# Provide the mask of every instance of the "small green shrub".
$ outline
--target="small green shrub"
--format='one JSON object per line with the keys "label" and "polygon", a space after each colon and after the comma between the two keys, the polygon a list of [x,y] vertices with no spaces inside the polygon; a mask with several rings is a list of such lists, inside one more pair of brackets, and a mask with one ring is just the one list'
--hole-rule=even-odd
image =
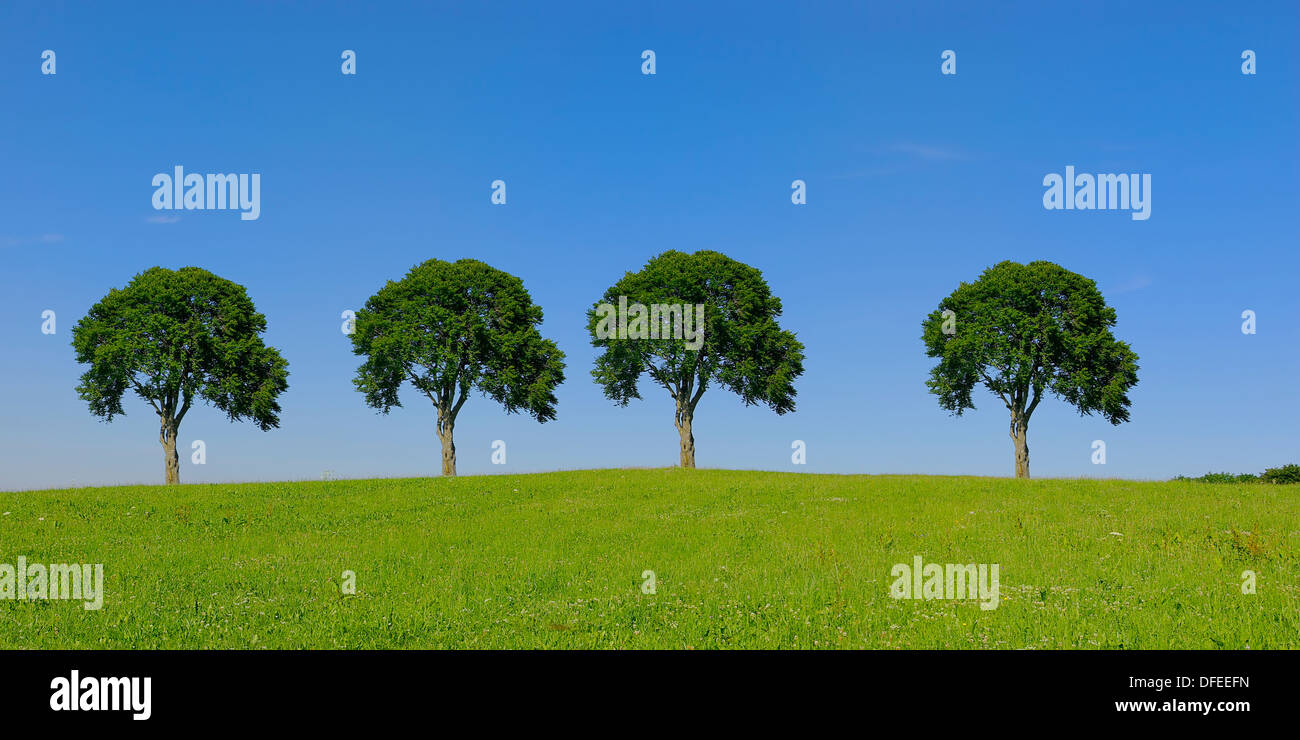
{"label": "small green shrub", "polygon": [[1208,483],[1252,483],[1259,482],[1260,478],[1253,474],[1242,474],[1238,475],[1224,472],[1218,473],[1209,473],[1198,477],[1178,476],[1173,480]]}
{"label": "small green shrub", "polygon": [[1244,474],[1237,475],[1225,472],[1215,473],[1210,473],[1197,477],[1192,477],[1180,475],[1175,477],[1174,481],[1213,483],[1262,483],[1285,484],[1300,484],[1300,465],[1294,464],[1290,464],[1279,467],[1269,468],[1262,475]]}
{"label": "small green shrub", "polygon": [[1267,469],[1260,477],[1261,482],[1271,483],[1290,484],[1300,483],[1300,465],[1294,464],[1290,464],[1279,467]]}

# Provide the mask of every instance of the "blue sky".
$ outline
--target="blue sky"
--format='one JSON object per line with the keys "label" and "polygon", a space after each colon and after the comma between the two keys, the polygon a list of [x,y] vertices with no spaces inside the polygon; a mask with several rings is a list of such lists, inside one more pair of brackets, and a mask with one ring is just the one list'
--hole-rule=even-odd
{"label": "blue sky", "polygon": [[[339,316],[424,259],[474,257],[519,276],[546,313],[543,329],[568,355],[556,421],[542,425],[474,396],[465,406],[456,429],[461,474],[676,464],[677,442],[668,395],[644,385],[644,400],[618,409],[593,381],[583,312],[611,283],[662,250],[716,249],[761,269],[785,307],[782,323],[807,345],[796,413],[780,416],[716,389],[705,395],[695,422],[699,466],[807,471],[1011,475],[1014,461],[1005,408],[985,392],[963,418],[950,417],[927,391],[920,322],[948,292],[997,261],[1047,259],[1095,279],[1120,317],[1115,333],[1141,356],[1130,423],[1115,427],[1048,399],[1033,416],[1029,445],[1034,476],[1162,478],[1211,470],[1248,471],[1299,460],[1300,299],[1297,295],[1297,5],[1180,3],[1175,11],[1126,3],[1004,4],[981,10],[964,4],[458,3],[372,9],[363,4],[224,3],[211,10],[165,4],[6,3],[0,12],[0,465],[0,489],[162,481],[156,417],[142,400],[128,399],[126,416],[104,425],[79,401],[70,329],[93,303],[149,266],[201,266],[246,286],[291,368],[280,428],[264,433],[205,407],[191,412],[180,429],[183,482],[437,474],[434,408],[411,392],[389,417],[369,409],[349,382],[357,366]],[[242,222],[233,211],[153,211],[151,177],[178,164],[188,171],[261,173],[261,219]],[[1151,173],[1152,218],[1134,222],[1125,211],[1045,211],[1042,178],[1073,164],[1079,172]],[[340,74],[342,49],[357,51],[357,76]],[[490,465],[492,440],[507,441],[507,466]],[[807,181],[807,205],[790,203],[791,180]],[[492,180],[507,181],[508,204],[490,204]],[[957,75],[940,75],[942,50],[957,52]],[[57,75],[41,75],[41,50],[57,52]],[[807,441],[807,465],[790,464],[793,439]],[[1240,74],[1242,50],[1256,51],[1258,74]],[[641,50],[656,51],[657,74],[641,75]],[[1107,465],[1091,464],[1092,440],[1107,442]],[[40,333],[44,309],[57,311],[57,334]],[[207,464],[190,464],[193,439],[206,442]],[[1257,334],[1241,333],[1244,309],[1257,312]]]}

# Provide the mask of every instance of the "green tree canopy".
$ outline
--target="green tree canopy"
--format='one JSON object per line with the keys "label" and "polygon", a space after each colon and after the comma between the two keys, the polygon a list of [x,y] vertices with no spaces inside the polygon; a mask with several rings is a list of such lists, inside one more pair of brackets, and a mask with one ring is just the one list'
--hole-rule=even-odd
{"label": "green tree canopy", "polygon": [[1117,321],[1115,311],[1107,306],[1094,281],[1043,260],[1023,265],[1007,260],[987,269],[975,283],[963,283],[923,321],[923,339],[928,355],[939,359],[926,384],[943,408],[957,415],[975,407],[971,393],[980,383],[1003,401],[1011,415],[1011,436],[1015,444],[1017,477],[1029,477],[1027,434],[1028,422],[1045,394],[1051,393],[1075,407],[1081,415],[1099,414],[1113,425],[1129,421],[1129,391],[1137,382],[1138,359],[1127,343],[1117,340],[1110,331]]}
{"label": "green tree canopy", "polygon": [[275,348],[264,345],[260,335],[266,331],[266,318],[256,311],[244,287],[197,267],[185,267],[175,271],[156,266],[137,275],[124,289],[113,289],[78,322],[72,333],[77,362],[90,365],[76,391],[88,402],[91,412],[107,421],[124,413],[121,400],[128,389],[150,404],[160,418],[167,484],[180,482],[176,442],[179,425],[197,398],[225,412],[231,421],[250,420],[264,431],[279,426],[278,395],[287,389],[287,363]]}
{"label": "green tree canopy", "polygon": [[[675,423],[679,432],[681,466],[695,467],[692,425],[696,408],[704,392],[714,383],[737,394],[746,405],[764,404],[780,415],[795,410],[794,380],[803,373],[803,344],[776,322],[782,311],[781,300],[772,294],[760,271],[715,251],[701,251],[691,254],[670,250],[653,258],[637,273],[630,272],[609,288],[588,313],[588,328],[594,346],[604,351],[597,359],[592,375],[608,397],[622,407],[640,397],[639,382],[643,374],[668,391],[675,402]],[[626,306],[661,306],[702,307],[704,317],[682,322],[681,331],[672,331],[681,314],[665,321],[666,310],[646,322],[659,325],[658,337],[630,337],[610,332],[610,307]],[[703,331],[703,336],[687,337],[690,328]]]}
{"label": "green tree canopy", "polygon": [[524,412],[543,423],[556,417],[555,388],[563,382],[564,355],[553,341],[543,338],[537,328],[543,320],[542,308],[534,304],[520,279],[476,260],[464,259],[451,263],[433,258],[412,268],[400,282],[389,281],[358,310],[352,341],[354,354],[367,358],[358,369],[354,383],[369,405],[385,413],[400,405],[398,388],[406,381],[429,398],[438,412],[437,430],[442,444],[442,474],[456,474],[453,434],[456,419],[472,388],[503,406],[507,413]]}

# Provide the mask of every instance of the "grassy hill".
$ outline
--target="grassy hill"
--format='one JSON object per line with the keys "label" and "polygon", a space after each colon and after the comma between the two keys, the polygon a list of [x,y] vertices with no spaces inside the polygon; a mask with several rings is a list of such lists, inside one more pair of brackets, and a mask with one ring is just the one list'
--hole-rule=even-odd
{"label": "grassy hill", "polygon": [[[840,476],[659,468],[457,478],[97,488],[0,494],[0,562],[104,563],[106,597],[101,611],[86,611],[78,601],[0,601],[0,648],[506,648],[1244,648],[1300,647],[1300,487],[909,476]],[[985,612],[976,601],[891,599],[891,568],[918,555],[928,562],[1000,564],[1000,605]],[[1257,594],[1242,594],[1242,573],[1257,573]],[[343,571],[355,572],[356,595],[341,593]],[[643,571],[655,572],[655,594],[642,593]]]}

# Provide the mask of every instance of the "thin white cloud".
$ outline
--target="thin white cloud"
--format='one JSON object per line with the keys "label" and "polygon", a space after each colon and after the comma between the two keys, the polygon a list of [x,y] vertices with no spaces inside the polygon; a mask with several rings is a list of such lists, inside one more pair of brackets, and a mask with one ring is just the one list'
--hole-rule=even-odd
{"label": "thin white cloud", "polygon": [[51,244],[63,241],[64,235],[60,233],[48,233],[35,237],[25,237],[8,235],[4,236],[0,236],[0,247],[18,247],[37,244]]}
{"label": "thin white cloud", "polygon": [[884,155],[905,155],[907,162],[895,156],[892,162],[884,165],[865,167],[836,174],[830,175],[830,179],[836,180],[875,177],[890,177],[909,170],[917,160],[934,163],[964,161],[971,158],[968,154],[959,150],[930,145],[918,144],[910,142],[900,142],[887,147],[876,148],[875,153],[878,157]]}
{"label": "thin white cloud", "polygon": [[1152,284],[1152,280],[1146,276],[1137,276],[1117,285],[1109,291],[1112,294],[1121,294],[1133,292],[1147,287]]}
{"label": "thin white cloud", "polygon": [[893,146],[890,150],[896,153],[907,154],[917,158],[929,161],[954,161],[968,159],[967,155],[959,151],[935,146],[910,143],[901,143]]}
{"label": "thin white cloud", "polygon": [[897,167],[875,167],[836,174],[829,175],[829,179],[835,180],[848,179],[854,179],[872,177],[888,177],[898,174],[899,171]]}

